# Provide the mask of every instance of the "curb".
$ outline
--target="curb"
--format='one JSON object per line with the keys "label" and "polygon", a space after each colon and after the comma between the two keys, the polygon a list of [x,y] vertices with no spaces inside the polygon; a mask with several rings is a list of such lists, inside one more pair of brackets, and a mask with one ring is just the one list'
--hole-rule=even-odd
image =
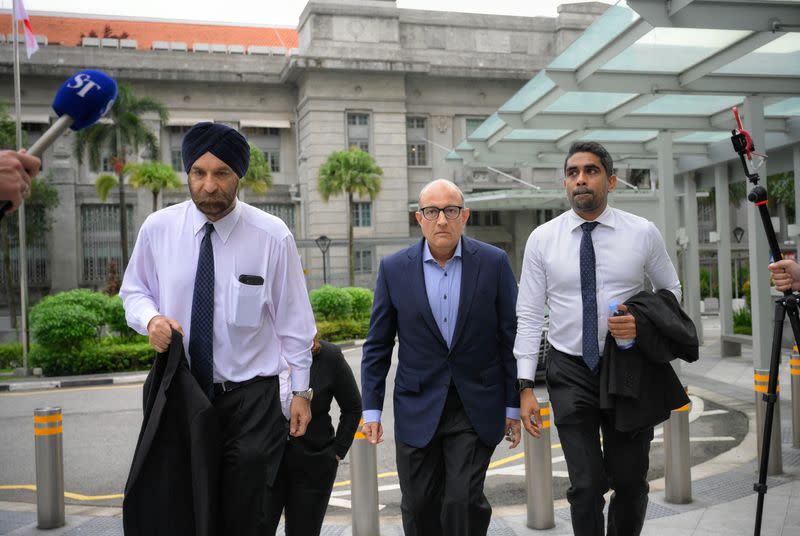
{"label": "curb", "polygon": [[0,383],[0,392],[13,392],[69,388],[109,385],[123,385],[128,384],[143,383],[148,373],[142,373],[142,374],[100,378],[73,378],[60,380],[42,381],[21,381],[5,383]]}

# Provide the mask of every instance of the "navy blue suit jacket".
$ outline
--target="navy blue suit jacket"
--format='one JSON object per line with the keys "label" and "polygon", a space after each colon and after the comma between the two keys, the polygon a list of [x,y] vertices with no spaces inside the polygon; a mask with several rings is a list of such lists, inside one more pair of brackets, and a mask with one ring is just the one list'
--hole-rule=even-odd
{"label": "navy blue suit jacket", "polygon": [[394,391],[394,418],[396,439],[419,449],[431,441],[441,416],[450,383],[454,383],[472,425],[481,440],[490,447],[497,445],[504,435],[505,407],[519,407],[519,397],[516,388],[517,369],[513,349],[516,327],[517,284],[505,252],[495,247],[467,237],[462,237],[462,267],[460,300],[451,349],[447,347],[435,321],[427,297],[422,263],[424,240],[382,260],[378,275],[369,331],[363,350],[361,378],[364,409],[383,409],[386,377],[390,367],[395,337],[399,335],[399,349]]}

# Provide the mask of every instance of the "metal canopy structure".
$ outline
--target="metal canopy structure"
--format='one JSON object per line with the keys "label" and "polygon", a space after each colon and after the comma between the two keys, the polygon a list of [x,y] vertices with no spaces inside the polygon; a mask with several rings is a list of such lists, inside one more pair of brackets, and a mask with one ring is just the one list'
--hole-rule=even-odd
{"label": "metal canopy structure", "polygon": [[461,161],[467,166],[560,167],[566,150],[573,141],[587,139],[603,142],[618,162],[643,166],[657,158],[659,132],[668,132],[678,173],[730,158],[729,137],[734,124],[730,108],[756,96],[764,98],[763,116],[767,150],[800,141],[800,0],[763,0],[747,2],[735,0],[628,0],[627,4],[613,6],[448,155],[448,160]]}

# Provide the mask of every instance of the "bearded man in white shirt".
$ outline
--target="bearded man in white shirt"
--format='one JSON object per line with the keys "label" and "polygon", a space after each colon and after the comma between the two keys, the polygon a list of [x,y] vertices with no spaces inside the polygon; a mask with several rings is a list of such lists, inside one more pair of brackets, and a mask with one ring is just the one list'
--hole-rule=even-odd
{"label": "bearded man in white shirt", "polygon": [[280,219],[236,199],[239,182],[249,166],[249,144],[239,132],[224,125],[205,122],[193,126],[184,137],[181,151],[192,199],[151,214],[141,228],[120,290],[130,327],[147,336],[158,353],[167,351],[174,330],[184,335],[184,347],[194,377],[219,414],[222,446],[218,496],[219,534],[255,535],[266,534],[264,513],[267,486],[274,483],[286,439],[286,424],[281,412],[278,377],[288,363],[291,367],[290,435],[302,437],[311,418],[309,376],[313,338],[316,330],[298,252],[291,232]]}
{"label": "bearded man in white shirt", "polygon": [[646,277],[656,290],[668,289],[680,300],[680,283],[659,232],[651,221],[608,206],[606,199],[617,183],[611,156],[603,146],[594,142],[576,142],[570,149],[564,165],[564,184],[572,209],[535,229],[526,244],[517,305],[518,327],[514,350],[517,361],[521,403],[521,420],[528,432],[538,437],[541,420],[533,386],[546,304],[550,308],[548,339],[551,345],[546,376],[554,415],[571,482],[568,492],[574,533],[578,536],[600,536],[604,534],[603,495],[610,488],[614,489],[609,509],[608,535],[633,536],[640,534],[647,506],[649,451],[653,427],[632,434],[615,429],[613,410],[601,409],[599,398],[599,369],[607,332],[619,341],[636,339],[636,321],[623,304],[618,307],[625,315],[613,317],[608,310],[611,302],[621,303],[643,290]]}

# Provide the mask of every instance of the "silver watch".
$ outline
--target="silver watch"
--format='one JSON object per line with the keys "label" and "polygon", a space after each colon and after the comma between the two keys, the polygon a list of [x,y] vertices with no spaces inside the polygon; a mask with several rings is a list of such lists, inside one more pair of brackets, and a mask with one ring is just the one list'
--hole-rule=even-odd
{"label": "silver watch", "polygon": [[314,389],[310,388],[304,391],[292,391],[292,395],[300,397],[303,398],[309,401],[310,402],[313,398],[313,390]]}

